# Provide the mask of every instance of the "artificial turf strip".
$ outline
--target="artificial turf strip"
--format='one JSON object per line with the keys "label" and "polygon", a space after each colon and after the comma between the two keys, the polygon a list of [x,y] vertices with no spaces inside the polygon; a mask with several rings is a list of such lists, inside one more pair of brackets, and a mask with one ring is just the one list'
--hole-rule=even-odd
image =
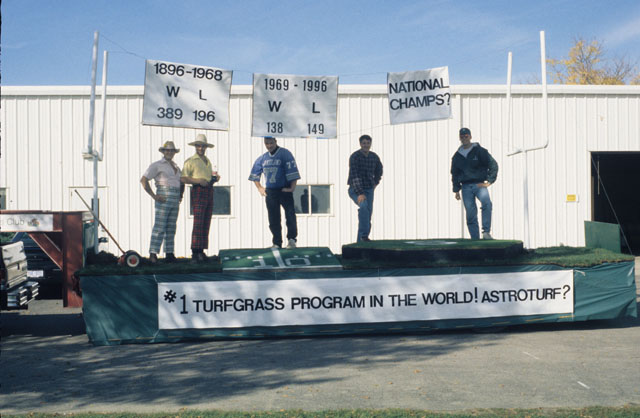
{"label": "artificial turf strip", "polygon": [[[402,260],[394,261],[383,261],[375,259],[349,259],[336,255],[344,269],[424,268],[435,267],[520,265],[532,264],[543,265],[556,265],[564,267],[589,267],[606,263],[628,262],[635,260],[632,256],[598,248],[574,247],[561,246],[555,247],[540,248],[533,250],[525,251],[521,254],[513,257],[492,259],[488,258],[482,260],[461,258],[451,261],[441,262],[427,261],[418,259],[411,261]],[[115,255],[103,253],[98,260],[88,260],[87,266],[77,272],[78,275],[115,275],[213,273],[222,271],[222,265],[217,257],[211,257],[206,263],[193,263],[189,258],[180,258],[174,263],[165,263],[162,258],[157,264],[149,264],[145,258],[139,267],[133,268],[118,265]],[[490,240],[482,241],[463,240],[468,249],[486,247],[492,247],[506,243],[512,243],[517,241]],[[384,245],[389,245],[393,248],[398,248],[402,245],[397,242],[385,241],[371,241],[367,243],[351,244],[355,246],[369,245],[380,247]]]}
{"label": "artificial turf strip", "polygon": [[461,260],[474,263],[482,263],[487,259],[503,260],[515,257],[524,253],[522,241],[508,240],[476,240],[454,239],[432,239],[428,240],[389,240],[371,241],[345,245],[342,248],[342,260],[364,259],[373,260],[379,263],[389,262],[395,264],[400,263],[404,264],[418,262],[422,263],[451,264],[455,265]]}
{"label": "artificial turf strip", "polygon": [[548,247],[525,251],[521,255],[505,258],[485,258],[480,262],[476,259],[467,259],[461,258],[454,261],[433,261],[416,259],[412,261],[400,260],[396,262],[392,261],[382,261],[374,259],[347,259],[343,257],[339,259],[344,269],[418,268],[439,267],[474,266],[474,265],[491,266],[528,265],[557,265],[563,267],[589,267],[607,263],[613,263],[635,261],[633,256],[619,253],[615,253],[609,250],[598,248],[576,247],[558,246],[560,247]]}
{"label": "artificial turf strip", "polygon": [[195,263],[191,258],[178,258],[174,263],[168,263],[162,258],[155,264],[151,264],[147,258],[141,258],[141,262],[138,266],[134,268],[118,264],[118,257],[110,253],[102,252],[97,255],[88,256],[84,267],[75,273],[79,276],[129,275],[166,274],[210,273],[222,271],[222,265],[217,257],[209,257],[206,262]]}

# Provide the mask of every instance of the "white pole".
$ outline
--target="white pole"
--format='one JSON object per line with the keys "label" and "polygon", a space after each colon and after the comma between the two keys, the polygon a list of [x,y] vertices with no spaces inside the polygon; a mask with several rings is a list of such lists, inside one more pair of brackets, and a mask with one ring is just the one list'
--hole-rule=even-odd
{"label": "white pole", "polygon": [[105,119],[106,111],[106,102],[107,80],[108,54],[108,51],[105,50],[103,54],[102,84],[102,119],[100,135],[99,148],[99,152],[98,157],[101,162],[103,160],[104,142]]}
{"label": "white pole", "polygon": [[511,150],[512,148],[512,116],[511,107],[512,103],[511,96],[512,72],[512,52],[508,52],[508,63],[507,86],[506,100],[507,102],[507,123],[508,149]]}
{"label": "white pole", "polygon": [[93,188],[92,209],[93,213],[97,215],[97,217],[94,216],[94,243],[93,241],[94,252],[97,254],[99,251],[99,239],[98,234],[99,228],[99,224],[98,220],[100,216],[99,210],[98,187],[98,157],[94,154],[93,161]]}
{"label": "white pole", "polygon": [[96,78],[98,54],[98,45],[99,31],[94,31],[94,39],[92,55],[91,91],[90,101],[89,118],[89,125],[87,146],[83,153],[85,159],[91,159],[93,152],[93,129],[94,121],[95,99]]}
{"label": "white pole", "polygon": [[[515,148],[508,152],[507,156],[512,156],[523,152],[523,167],[524,171],[523,180],[524,216],[524,248],[530,248],[529,214],[528,191],[528,157],[527,153],[532,151],[544,149],[549,145],[548,126],[548,104],[547,85],[546,62],[546,58],[545,35],[544,31],[540,31],[541,70],[542,86],[543,129],[543,134],[545,141],[543,145],[537,146],[530,148],[525,148],[523,139],[523,149]],[[508,108],[511,113],[511,105],[510,101],[511,93],[511,53],[509,53],[507,90]],[[511,125],[511,116],[510,112],[508,116]],[[511,126],[508,133],[511,135]]]}
{"label": "white pole", "polygon": [[96,254],[99,252],[99,238],[98,230],[99,224],[98,220],[100,215],[99,213],[98,180],[98,162],[102,160],[103,152],[105,119],[106,109],[106,86],[107,74],[108,52],[104,50],[103,57],[102,82],[102,115],[99,148],[99,153],[93,152],[93,189],[92,208],[94,213],[98,215],[98,219],[94,217],[94,232],[95,230],[93,247]]}
{"label": "white pole", "polygon": [[527,152],[523,152],[523,171],[524,169],[523,177],[523,187],[524,209],[524,245],[525,249],[530,249],[529,226],[529,212],[528,189],[528,156]]}
{"label": "white pole", "polygon": [[548,132],[548,105],[547,84],[546,61],[545,31],[540,31],[540,39],[541,61],[541,76],[542,80],[543,96],[543,134],[546,139],[546,143],[544,147],[548,146],[549,141]]}
{"label": "white pole", "polygon": [[528,183],[528,157],[527,153],[534,150],[543,149],[547,147],[549,143],[548,128],[548,102],[547,85],[546,62],[545,32],[540,30],[540,46],[542,97],[542,111],[543,125],[542,132],[545,139],[545,144],[539,147],[524,150],[524,159],[525,175],[523,180],[524,184],[524,215],[525,229],[524,233],[525,237],[525,248],[530,248],[529,225]]}

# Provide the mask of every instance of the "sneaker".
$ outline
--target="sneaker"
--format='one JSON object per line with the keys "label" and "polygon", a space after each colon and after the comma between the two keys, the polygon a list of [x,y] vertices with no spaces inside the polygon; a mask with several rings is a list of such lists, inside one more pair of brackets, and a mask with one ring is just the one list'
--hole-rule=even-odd
{"label": "sneaker", "polygon": [[287,247],[287,249],[295,249],[296,247],[296,240],[294,239],[289,239]]}
{"label": "sneaker", "polygon": [[154,253],[150,253],[150,255],[149,259],[150,263],[155,264],[158,262],[158,259],[156,254]]}
{"label": "sneaker", "polygon": [[270,249],[279,249],[282,248],[278,245],[275,245],[275,244],[271,246]]}
{"label": "sneaker", "polygon": [[493,240],[493,238],[490,234],[489,232],[483,232],[482,239],[487,240]]}
{"label": "sneaker", "polygon": [[165,262],[170,263],[176,262],[177,259],[173,253],[167,253],[165,257]]}

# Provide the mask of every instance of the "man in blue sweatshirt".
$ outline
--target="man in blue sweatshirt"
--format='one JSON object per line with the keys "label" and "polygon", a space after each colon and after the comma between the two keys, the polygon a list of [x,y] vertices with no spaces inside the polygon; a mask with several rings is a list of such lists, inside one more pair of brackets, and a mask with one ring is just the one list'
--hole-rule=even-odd
{"label": "man in blue sweatshirt", "polygon": [[488,151],[477,143],[471,143],[472,136],[469,128],[461,128],[459,134],[461,145],[452,158],[451,169],[453,191],[457,200],[461,200],[460,191],[462,191],[462,198],[466,213],[467,226],[472,239],[480,239],[476,202],[476,198],[481,202],[483,239],[492,239],[490,232],[491,228],[492,204],[488,190],[488,187],[496,181],[498,172],[498,164]]}
{"label": "man in blue sweatshirt", "polygon": [[[281,221],[280,207],[284,207],[287,229],[287,235],[288,243],[287,248],[291,249],[296,248],[297,230],[297,222],[295,213],[293,195],[297,182],[301,177],[299,173],[295,159],[289,150],[278,146],[276,139],[272,137],[264,137],[264,143],[267,151],[256,160],[252,168],[249,180],[253,182],[261,195],[265,198],[269,222],[269,227],[273,237],[273,248],[281,248],[283,243]],[[265,178],[265,186],[261,185],[260,180],[263,173]]]}

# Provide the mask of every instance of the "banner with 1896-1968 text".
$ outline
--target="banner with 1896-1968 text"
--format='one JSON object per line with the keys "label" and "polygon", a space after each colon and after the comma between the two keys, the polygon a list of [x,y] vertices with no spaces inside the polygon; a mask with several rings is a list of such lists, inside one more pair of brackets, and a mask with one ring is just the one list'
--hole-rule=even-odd
{"label": "banner with 1896-1968 text", "polygon": [[147,60],[146,65],[143,107],[142,124],[150,125],[191,128],[213,130],[228,130],[229,124],[229,101],[232,78],[232,71],[212,67]]}
{"label": "banner with 1896-1968 text", "polygon": [[336,138],[337,134],[337,106],[338,76],[308,76],[253,73],[253,115],[252,136]]}

